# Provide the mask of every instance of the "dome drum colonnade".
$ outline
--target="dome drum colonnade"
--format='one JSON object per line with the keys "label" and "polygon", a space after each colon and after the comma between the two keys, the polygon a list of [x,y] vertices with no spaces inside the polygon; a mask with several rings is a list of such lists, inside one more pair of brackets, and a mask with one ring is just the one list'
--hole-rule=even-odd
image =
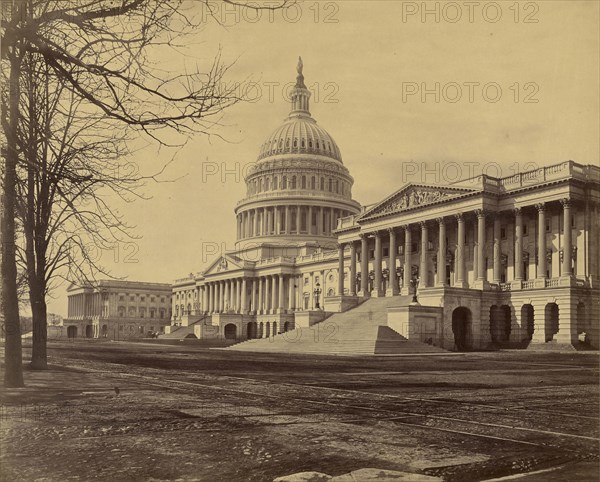
{"label": "dome drum colonnade", "polygon": [[292,110],[282,125],[275,130],[262,145],[257,161],[246,175],[247,195],[236,207],[237,233],[238,248],[244,246],[241,241],[258,238],[271,243],[282,243],[314,241],[323,242],[324,238],[335,239],[334,231],[340,218],[360,212],[360,205],[352,199],[352,186],[354,181],[347,168],[343,165],[341,153],[333,138],[312,118],[309,108],[310,92],[306,87],[300,62],[295,87],[291,93]]}

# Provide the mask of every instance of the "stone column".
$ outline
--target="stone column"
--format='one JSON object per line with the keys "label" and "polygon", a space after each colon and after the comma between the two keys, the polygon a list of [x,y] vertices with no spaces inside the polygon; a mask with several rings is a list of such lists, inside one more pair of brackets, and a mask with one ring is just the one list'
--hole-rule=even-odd
{"label": "stone column", "polygon": [[221,311],[221,283],[219,282],[215,282],[214,285],[214,312],[216,313],[220,313]]}
{"label": "stone column", "polygon": [[278,236],[281,232],[281,224],[280,213],[279,209],[276,205],[274,208],[274,233]]}
{"label": "stone column", "polygon": [[262,224],[261,231],[261,235],[264,236],[267,234],[267,208],[262,208],[262,220],[261,218]]}
{"label": "stone column", "polygon": [[258,299],[256,307],[257,313],[258,314],[262,314],[264,309],[263,298],[263,278],[259,276],[258,281]]}
{"label": "stone column", "polygon": [[439,229],[438,242],[438,267],[437,286],[447,286],[446,259],[446,254],[447,250],[446,243],[446,229],[445,222],[444,218],[438,218]]}
{"label": "stone column", "polygon": [[329,234],[330,222],[330,213],[328,209],[324,208],[321,208],[325,211],[323,211],[324,219],[324,228],[323,232],[324,236]]}
{"label": "stone column", "polygon": [[278,300],[277,293],[277,288],[276,281],[277,275],[272,275],[271,278],[271,311],[273,314],[277,313],[278,308],[277,304]]}
{"label": "stone column", "polygon": [[361,286],[362,296],[365,297],[371,296],[368,290],[369,273],[368,266],[369,257],[368,242],[368,238],[366,234],[361,234],[361,273]]}
{"label": "stone column", "polygon": [[494,216],[493,231],[494,244],[493,245],[493,282],[498,285],[501,281],[501,226],[499,217],[499,213],[496,212]]}
{"label": "stone column", "polygon": [[412,275],[411,252],[412,254],[412,234],[410,225],[406,225],[404,228],[405,237],[404,250],[404,267],[403,288],[402,293],[405,295],[409,295],[411,286],[410,285]]}
{"label": "stone column", "polygon": [[296,295],[295,288],[294,286],[296,281],[296,277],[293,275],[291,275],[288,280],[288,307],[290,312],[294,311],[296,307],[295,300]]}
{"label": "stone column", "polygon": [[202,312],[207,314],[208,310],[208,286],[209,285],[205,284],[202,289]]}
{"label": "stone column", "polygon": [[291,234],[291,223],[290,208],[287,204],[285,207],[285,233],[286,235]]}
{"label": "stone column", "polygon": [[323,207],[319,207],[318,209],[317,216],[317,225],[318,223],[317,230],[317,235],[321,236],[322,234],[323,236],[323,226],[324,222],[323,217]]}
{"label": "stone column", "polygon": [[420,223],[421,229],[421,246],[420,261],[419,276],[420,280],[419,285],[421,287],[427,287],[428,283],[427,282],[428,274],[427,263],[428,241],[428,228],[427,223],[424,221]]}
{"label": "stone column", "polygon": [[224,281],[224,312],[228,312],[231,308],[230,295],[230,282],[231,281],[228,280]]}
{"label": "stone column", "polygon": [[257,237],[259,234],[259,221],[258,223],[259,217],[259,213],[257,209],[254,209],[254,233],[253,231],[254,237]]}
{"label": "stone column", "polygon": [[301,233],[301,206],[297,206],[296,225],[296,233],[299,234]]}
{"label": "stone column", "polygon": [[338,295],[343,297],[344,293],[344,244],[340,243],[338,246]]}
{"label": "stone column", "polygon": [[545,210],[545,203],[535,204],[538,211],[538,248],[537,252],[538,256],[537,263],[537,278],[542,279],[546,279],[546,233]]}
{"label": "stone column", "polygon": [[457,240],[455,256],[456,276],[456,286],[460,288],[467,288],[467,283],[465,279],[465,222],[462,214],[456,214],[457,226]]}
{"label": "stone column", "polygon": [[352,241],[350,244],[351,249],[350,260],[350,296],[356,296],[357,288],[356,284],[357,266],[357,262],[356,257],[357,253],[356,246],[356,242]]}
{"label": "stone column", "polygon": [[389,258],[388,262],[389,276],[389,288],[387,291],[386,295],[390,296],[394,296],[399,294],[399,290],[398,281],[396,274],[396,263],[397,251],[396,236],[396,232],[394,228],[388,229],[389,235]]}
{"label": "stone column", "polygon": [[257,312],[257,282],[256,278],[253,278],[252,281],[251,302],[251,308],[250,312],[258,313]]}
{"label": "stone column", "polygon": [[375,260],[374,273],[374,288],[372,296],[377,297],[384,296],[381,288],[382,282],[382,245],[381,232],[377,231],[375,234]]}
{"label": "stone column", "polygon": [[264,280],[264,314],[268,314],[271,307],[270,303],[271,299],[270,290],[270,277],[265,275]]}
{"label": "stone column", "polygon": [[309,235],[312,235],[313,233],[312,227],[313,211],[313,207],[311,206],[308,207],[307,230]]}
{"label": "stone column", "polygon": [[210,283],[206,283],[205,286],[206,304],[204,305],[205,307],[205,313],[207,314],[211,313],[211,298]]}
{"label": "stone column", "polygon": [[563,255],[562,276],[569,277],[573,276],[572,263],[572,239],[571,216],[571,205],[569,199],[562,199],[561,203],[563,207]]}
{"label": "stone column", "polygon": [[241,239],[241,222],[240,220],[241,216],[239,213],[236,217],[237,238],[237,240],[239,240]]}
{"label": "stone column", "polygon": [[477,263],[478,267],[477,280],[480,286],[483,285],[486,280],[486,267],[484,255],[485,255],[485,229],[486,225],[485,212],[482,210],[476,210],[478,232],[477,243]]}
{"label": "stone column", "polygon": [[[514,277],[515,281],[519,281],[518,286],[523,278],[523,221],[521,208],[514,209],[515,219],[515,235],[514,258]],[[520,286],[517,287],[520,289]]]}
{"label": "stone column", "polygon": [[278,275],[278,312],[280,313],[284,313],[285,311],[285,301],[284,280],[284,275]]}

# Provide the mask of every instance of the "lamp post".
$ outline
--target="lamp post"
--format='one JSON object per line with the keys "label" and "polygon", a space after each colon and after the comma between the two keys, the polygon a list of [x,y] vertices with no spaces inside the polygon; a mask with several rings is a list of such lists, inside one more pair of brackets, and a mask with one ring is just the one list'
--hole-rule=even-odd
{"label": "lamp post", "polygon": [[413,297],[411,303],[416,304],[418,304],[417,291],[420,280],[420,279],[417,275],[413,275],[413,276],[410,281],[412,289],[413,289]]}
{"label": "lamp post", "polygon": [[314,293],[315,299],[315,307],[316,309],[320,309],[320,302],[319,304],[320,295],[322,292],[320,283],[317,283],[313,293]]}

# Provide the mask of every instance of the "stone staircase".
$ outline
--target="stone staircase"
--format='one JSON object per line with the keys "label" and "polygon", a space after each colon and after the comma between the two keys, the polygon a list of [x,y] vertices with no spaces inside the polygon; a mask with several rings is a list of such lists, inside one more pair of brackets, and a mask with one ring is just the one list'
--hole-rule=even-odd
{"label": "stone staircase", "polygon": [[310,328],[299,328],[273,337],[246,341],[227,348],[229,350],[256,352],[293,353],[301,353],[331,355],[382,355],[420,353],[445,353],[443,349],[425,344],[408,340],[387,326],[387,311],[388,307],[407,306],[413,298],[409,296],[396,296],[398,297],[371,298],[354,308],[342,313],[337,313]]}
{"label": "stone staircase", "polygon": [[[168,334],[159,335],[159,339],[185,339],[190,335],[194,335],[194,326],[202,323],[209,317],[205,316],[199,320],[187,326],[181,326],[177,328]],[[194,336],[189,338],[196,338]]]}

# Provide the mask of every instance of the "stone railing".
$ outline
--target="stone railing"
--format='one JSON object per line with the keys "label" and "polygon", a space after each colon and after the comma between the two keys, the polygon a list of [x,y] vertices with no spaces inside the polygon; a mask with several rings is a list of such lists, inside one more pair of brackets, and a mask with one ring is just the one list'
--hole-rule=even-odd
{"label": "stone railing", "polygon": [[[237,202],[236,207],[255,201],[260,201],[274,199],[284,199],[289,197],[300,198],[302,199],[299,201],[295,201],[289,205],[292,208],[298,205],[305,207],[302,202],[313,198],[317,200],[340,200],[352,204],[357,204],[348,194],[344,194],[326,191],[306,189],[279,189],[272,191],[268,191],[252,194]],[[285,209],[285,205],[280,205],[279,209]],[[268,207],[272,206],[264,206]]]}
{"label": "stone railing", "polygon": [[529,280],[527,281],[522,281],[522,285],[521,289],[533,289],[535,284],[534,280]]}
{"label": "stone railing", "polygon": [[500,283],[499,285],[500,291],[511,291],[511,284],[509,283]]}
{"label": "stone railing", "polygon": [[561,163],[517,174],[500,179],[499,182],[503,190],[507,190],[538,183],[572,177],[577,179],[586,180],[591,178],[596,179],[600,177],[600,170],[594,166],[585,166],[579,165],[571,161],[566,161]]}
{"label": "stone railing", "polygon": [[555,279],[546,279],[545,282],[545,287],[550,288],[559,286],[559,279],[557,278]]}
{"label": "stone railing", "polygon": [[357,216],[351,215],[352,216],[341,217],[343,218],[338,218],[337,228],[335,229],[342,229],[354,226],[356,225],[355,220]]}

